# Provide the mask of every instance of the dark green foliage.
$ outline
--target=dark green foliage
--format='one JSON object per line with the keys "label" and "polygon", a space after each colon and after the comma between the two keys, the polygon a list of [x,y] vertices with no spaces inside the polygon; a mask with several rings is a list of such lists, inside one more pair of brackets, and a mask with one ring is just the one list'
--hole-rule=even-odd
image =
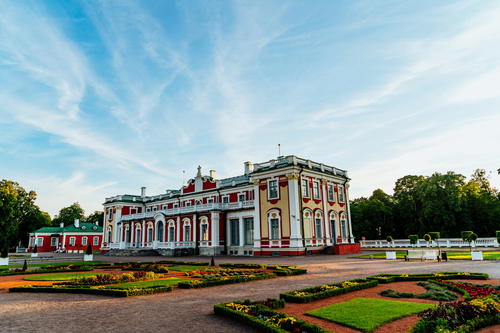
{"label": "dark green foliage", "polygon": [[413,298],[415,295],[413,293],[407,292],[398,292],[391,289],[388,289],[383,291],[379,294],[382,296],[396,298]]}
{"label": "dark green foliage", "polygon": [[24,265],[23,263],[22,271],[24,272],[28,269],[27,260],[24,260]]}
{"label": "dark green foliage", "polygon": [[87,247],[86,252],[87,255],[91,255],[93,252],[92,253],[92,248],[90,242],[89,242]]}
{"label": "dark green foliage", "polygon": [[436,241],[440,239],[440,232],[430,232],[428,233],[431,238],[431,239]]}
{"label": "dark green foliage", "polygon": [[36,244],[33,249],[33,253],[38,253],[38,248]]}
{"label": "dark green foliage", "polygon": [[500,243],[500,231],[496,231],[496,234],[497,242]]}
{"label": "dark green foliage", "polygon": [[440,301],[453,301],[458,298],[456,294],[448,290],[448,288],[432,282],[419,282],[418,285],[423,287],[428,290],[424,293],[415,296],[416,298],[433,300]]}
{"label": "dark green foliage", "polygon": [[467,241],[469,241],[470,237],[470,235],[474,232],[470,231],[463,231],[462,230],[461,235],[462,240]]}
{"label": "dark green foliage", "polygon": [[259,264],[252,264],[238,263],[234,264],[230,263],[224,263],[226,264],[222,264],[218,265],[221,267],[232,268],[265,268],[266,266],[267,265]]}
{"label": "dark green foliage", "polygon": [[438,279],[444,280],[455,279],[462,279],[487,280],[489,277],[489,275],[485,273],[470,273],[448,272],[439,272],[441,273],[419,274],[409,274],[404,275],[398,274],[381,274],[368,277],[365,279],[371,280],[375,280],[381,283],[387,283],[401,281],[424,281]]}
{"label": "dark green foliage", "polygon": [[391,237],[390,235],[386,237],[386,241],[390,243],[394,242],[393,241],[392,235]]}
{"label": "dark green foliage", "polygon": [[424,236],[423,236],[425,241],[428,242],[430,242],[432,239],[430,235],[428,234],[424,234]]}
{"label": "dark green foliage", "polygon": [[0,271],[0,276],[4,276],[24,274],[39,274],[48,273],[71,272],[79,272],[90,271],[94,269],[94,268],[90,266],[80,265],[67,265],[65,266],[46,266],[42,268],[37,269],[33,269],[22,270],[24,269],[4,270]]}
{"label": "dark green foliage", "polygon": [[210,266],[214,267],[215,265],[214,255],[213,257],[212,255],[211,259]]}
{"label": "dark green foliage", "polygon": [[52,220],[52,225],[57,226],[61,225],[59,224],[64,222],[64,225],[69,225],[74,223],[75,219],[79,219],[81,222],[85,221],[85,213],[83,209],[78,202],[77,202],[67,207],[62,208],[57,216]]}
{"label": "dark green foliage", "polygon": [[391,235],[395,238],[402,238],[412,234],[422,234],[437,227],[442,237],[458,237],[460,230],[470,230],[473,226],[477,234],[482,237],[491,237],[497,226],[500,219],[500,195],[497,189],[491,187],[485,171],[477,169],[467,182],[465,176],[452,172],[442,173],[435,173],[430,176],[408,175],[396,180],[393,196],[389,195],[378,189],[368,198],[359,198],[351,201],[351,212],[354,235],[364,236],[368,239],[382,239],[382,235]]}
{"label": "dark green foliage", "polygon": [[408,235],[408,237],[410,241],[411,244],[417,244],[418,239],[418,235]]}
{"label": "dark green foliage", "polygon": [[55,285],[53,286],[39,286],[17,287],[10,288],[8,292],[26,292],[35,293],[39,292],[46,293],[64,293],[87,294],[110,296],[122,297],[146,295],[172,291],[172,287],[156,287],[152,288],[130,289],[115,289],[96,289],[82,286],[62,287]]}
{"label": "dark green foliage", "polygon": [[[356,280],[349,280],[353,282],[358,282],[359,284],[352,286],[341,288],[333,289],[317,292],[313,292],[321,287],[320,286],[309,288],[291,291],[280,294],[280,298],[281,298],[288,302],[299,303],[308,303],[314,301],[323,299],[342,294],[354,291],[359,290],[370,288],[378,285],[378,280],[372,280],[358,279]],[[295,295],[296,292],[305,292],[309,294],[300,296]],[[341,284],[343,282],[332,284],[336,286]]]}

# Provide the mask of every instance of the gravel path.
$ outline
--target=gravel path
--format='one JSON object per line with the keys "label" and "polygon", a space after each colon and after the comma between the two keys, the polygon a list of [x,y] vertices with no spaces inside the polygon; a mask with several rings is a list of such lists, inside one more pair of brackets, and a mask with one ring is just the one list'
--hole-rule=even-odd
{"label": "gravel path", "polygon": [[[112,298],[88,295],[56,294],[0,293],[0,332],[75,332],[88,331],[111,332],[138,332],[142,331],[177,332],[256,332],[233,321],[228,321],[213,315],[213,304],[248,298],[255,299],[262,299],[266,297],[277,297],[281,292],[381,273],[414,273],[448,271],[471,271],[488,273],[493,278],[500,278],[500,264],[494,261],[474,262],[469,261],[431,262],[415,262],[349,259],[348,256],[337,256],[320,255],[314,256],[291,258],[278,257],[260,258],[216,257],[216,263],[231,262],[238,262],[278,264],[294,264],[308,269],[309,273],[305,275],[206,288],[195,290],[176,290],[170,293],[126,298]],[[118,261],[151,260],[166,260],[165,257],[124,258],[97,256],[96,260]],[[172,260],[201,261],[209,261],[209,259],[183,257]]]}

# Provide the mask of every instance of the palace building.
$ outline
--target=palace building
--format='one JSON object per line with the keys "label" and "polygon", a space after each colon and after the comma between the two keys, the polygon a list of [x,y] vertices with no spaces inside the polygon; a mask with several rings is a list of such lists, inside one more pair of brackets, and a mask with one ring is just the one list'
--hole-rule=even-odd
{"label": "palace building", "polygon": [[168,190],[162,194],[151,196],[146,195],[146,188],[141,188],[141,195],[122,195],[106,198],[104,205],[104,231],[102,249],[116,254],[153,250],[163,255],[217,255],[221,254],[254,256],[269,255],[288,255],[293,256],[324,251],[338,254],[359,252],[359,244],[355,243],[352,232],[349,205],[349,179],[345,170],[293,156],[287,156],[261,163],[244,162],[244,175],[219,180],[214,169],[204,176],[200,166],[195,177],[191,179],[179,190]]}

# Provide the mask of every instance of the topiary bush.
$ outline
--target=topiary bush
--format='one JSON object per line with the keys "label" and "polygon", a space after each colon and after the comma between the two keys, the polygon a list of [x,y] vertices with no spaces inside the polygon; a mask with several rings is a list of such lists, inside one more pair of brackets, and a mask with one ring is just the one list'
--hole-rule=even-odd
{"label": "topiary bush", "polygon": [[408,235],[409,241],[410,239],[410,244],[414,245],[417,244],[418,239],[418,235]]}

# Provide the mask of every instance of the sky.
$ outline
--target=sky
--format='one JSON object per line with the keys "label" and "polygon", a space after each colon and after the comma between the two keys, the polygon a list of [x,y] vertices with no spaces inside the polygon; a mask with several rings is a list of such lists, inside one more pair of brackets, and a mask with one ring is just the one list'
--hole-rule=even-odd
{"label": "sky", "polygon": [[198,164],[206,171],[214,168],[220,178],[242,175],[244,161],[263,162],[278,156],[277,144],[281,144],[281,155],[295,155],[348,170],[351,181],[351,198],[370,195],[378,187],[391,194],[396,179],[409,174],[429,174],[451,170],[469,176],[477,167],[489,171],[493,186],[500,187],[500,99],[500,1],[312,1],[260,0],[234,1],[93,1],[54,1],[0,0],[0,178],[13,180],[38,193],[37,205],[52,215],[76,201],[89,213],[102,208],[105,197],[121,194],[140,194],[140,186],[147,186],[147,194],[154,195],[182,187],[182,181],[195,175]]}

